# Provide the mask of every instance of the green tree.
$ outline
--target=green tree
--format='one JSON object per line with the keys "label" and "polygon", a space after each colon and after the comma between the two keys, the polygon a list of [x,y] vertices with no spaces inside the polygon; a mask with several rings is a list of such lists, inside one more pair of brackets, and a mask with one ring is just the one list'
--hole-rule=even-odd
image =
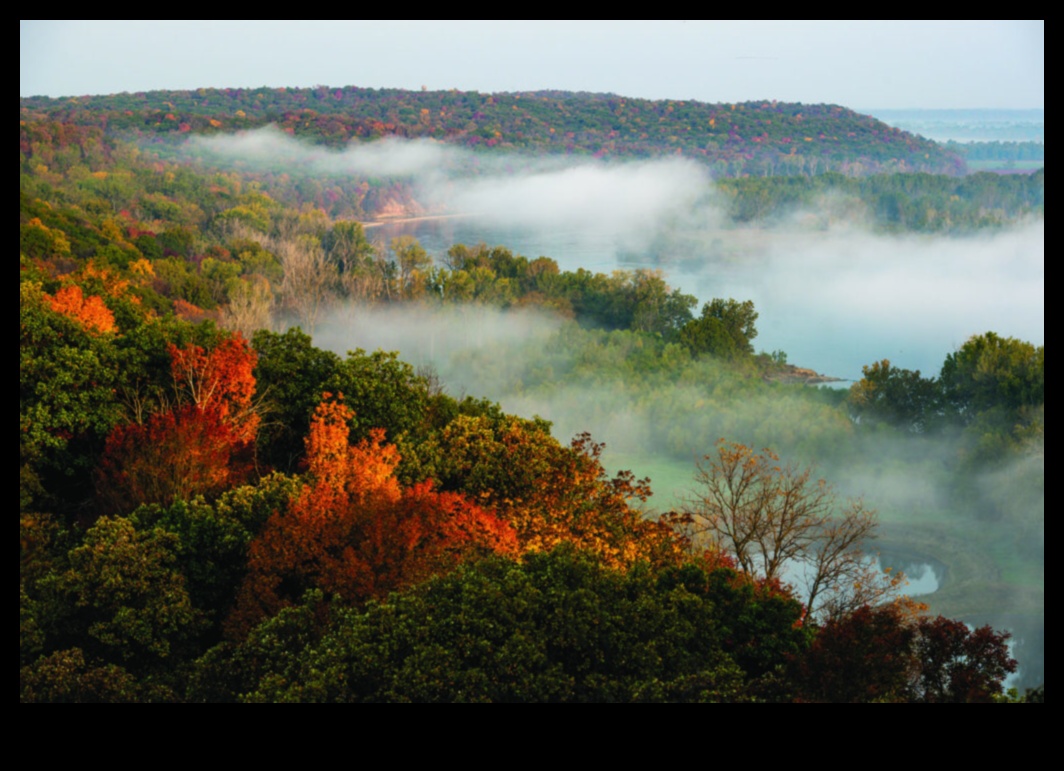
{"label": "green tree", "polygon": [[1044,404],[1044,346],[1038,346],[1010,337],[1004,338],[992,332],[970,338],[958,351],[946,357],[941,376],[947,400],[964,422],[971,422],[979,413],[997,409],[1013,412],[1025,407],[1034,407]]}
{"label": "green tree", "polygon": [[117,665],[139,674],[156,673],[167,668],[185,652],[185,646],[194,639],[202,627],[201,615],[192,605],[185,586],[185,579],[175,567],[178,537],[160,529],[138,532],[130,520],[104,517],[86,532],[83,543],[70,551],[68,568],[41,581],[42,590],[49,598],[58,620],[49,635],[50,647],[81,647],[89,659]]}
{"label": "green tree", "polygon": [[[307,646],[297,670],[289,657],[266,653],[261,660],[276,662],[279,672],[257,671],[255,688],[243,698],[253,701],[303,700],[359,702],[537,702],[542,703],[671,701],[684,703],[744,700],[745,676],[728,652],[734,641],[723,635],[716,600],[732,574],[726,570],[718,576],[693,565],[658,573],[641,567],[627,572],[610,570],[571,548],[528,555],[522,563],[495,558],[469,565],[413,591],[358,610],[343,611],[319,644],[305,630],[295,635]],[[782,626],[764,627],[759,645],[767,649],[805,638],[796,624],[801,608],[788,598],[789,613]],[[766,615],[755,594],[740,602],[750,615]],[[296,608],[284,612],[306,630],[311,617]],[[265,638],[253,632],[251,644],[261,647]],[[265,623],[279,628],[279,620]]]}
{"label": "green tree", "polygon": [[891,365],[887,359],[862,367],[863,379],[852,386],[847,400],[851,414],[860,422],[883,422],[913,433],[923,433],[933,425],[941,410],[942,394],[939,384],[934,378],[923,378],[919,371],[900,369]]}
{"label": "green tree", "polygon": [[22,466],[20,497],[28,504],[46,492],[53,505],[69,504],[87,496],[91,483],[88,473],[93,463],[93,455],[108,432],[122,416],[122,406],[116,393],[120,381],[121,355],[111,335],[94,333],[72,318],[49,309],[39,285],[23,282],[20,286],[20,459]]}
{"label": "green tree", "polygon": [[400,236],[392,239],[391,248],[398,271],[399,288],[401,293],[409,290],[416,276],[430,267],[432,263],[432,259],[414,236]]}
{"label": "green tree", "polygon": [[754,353],[752,341],[757,335],[755,323],[758,317],[752,301],[739,302],[733,299],[724,300],[717,298],[703,305],[700,317],[689,322],[680,329],[679,341],[695,355],[706,354],[727,358],[735,358]]}

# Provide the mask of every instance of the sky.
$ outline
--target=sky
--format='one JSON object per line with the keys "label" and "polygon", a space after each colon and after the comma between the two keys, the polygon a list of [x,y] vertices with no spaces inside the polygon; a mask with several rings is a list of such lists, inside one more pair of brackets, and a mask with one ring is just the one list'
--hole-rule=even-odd
{"label": "sky", "polygon": [[308,20],[286,21],[146,20],[20,20],[20,96],[65,96],[205,87],[305,87],[319,85],[494,92],[550,89],[615,93],[631,97],[729,102],[766,99],[838,104],[857,109],[1044,108],[1044,20],[517,20]]}

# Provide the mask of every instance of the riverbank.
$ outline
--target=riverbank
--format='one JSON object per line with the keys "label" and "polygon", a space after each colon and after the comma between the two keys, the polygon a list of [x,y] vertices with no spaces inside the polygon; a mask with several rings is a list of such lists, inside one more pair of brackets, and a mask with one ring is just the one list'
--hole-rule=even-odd
{"label": "riverbank", "polygon": [[457,213],[459,214],[445,214],[425,215],[392,217],[376,220],[359,222],[365,231],[367,230],[393,224],[408,224],[465,218],[473,215]]}

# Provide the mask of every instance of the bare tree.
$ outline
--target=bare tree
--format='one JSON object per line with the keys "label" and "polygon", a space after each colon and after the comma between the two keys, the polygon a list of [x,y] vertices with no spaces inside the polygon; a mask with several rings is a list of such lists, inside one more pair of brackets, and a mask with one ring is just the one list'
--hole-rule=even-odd
{"label": "bare tree", "polygon": [[327,260],[324,250],[316,238],[301,236],[293,240],[275,240],[272,244],[273,250],[281,263],[284,273],[281,287],[285,305],[295,313],[305,331],[313,333],[320,313],[332,295],[337,282],[336,267]]}
{"label": "bare tree", "polygon": [[273,295],[267,280],[260,275],[252,275],[246,279],[238,279],[229,286],[229,304],[222,310],[221,325],[228,329],[241,332],[249,341],[256,330],[271,328],[271,313],[273,302]]}
{"label": "bare tree", "polygon": [[742,570],[750,574],[791,584],[801,593],[809,614],[820,618],[837,616],[864,604],[874,604],[889,598],[903,579],[900,573],[894,575],[878,570],[863,545],[874,536],[878,516],[859,502],[850,502],[838,513],[834,489],[821,479],[813,480],[812,470],[780,465],[778,457],[767,449],[757,453],[744,445],[720,440],[714,454],[705,456],[697,465],[697,494],[689,500],[685,511],[692,517],[696,537],[707,537],[734,556]]}

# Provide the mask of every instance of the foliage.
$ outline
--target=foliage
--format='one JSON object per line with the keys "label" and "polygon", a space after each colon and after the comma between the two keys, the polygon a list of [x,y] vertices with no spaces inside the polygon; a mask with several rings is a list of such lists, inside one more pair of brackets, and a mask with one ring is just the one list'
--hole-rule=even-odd
{"label": "foliage", "polygon": [[946,357],[941,376],[945,402],[951,411],[965,426],[964,438],[967,463],[977,467],[1000,458],[1010,451],[1044,440],[1044,347],[1011,338],[1003,338],[991,332],[971,337],[958,351]]}
{"label": "foliage", "polygon": [[1000,409],[1013,413],[1025,407],[1035,407],[1044,403],[1044,347],[1011,338],[1003,338],[991,331],[971,338],[956,352],[946,357],[941,376],[948,401],[964,420],[971,421],[980,413]]}
{"label": "foliage", "polygon": [[76,285],[68,285],[59,290],[54,297],[44,296],[54,312],[60,313],[74,319],[88,330],[100,333],[116,331],[114,316],[99,296],[94,296],[85,297],[80,287]]}
{"label": "foliage", "polygon": [[297,479],[274,473],[261,478],[254,484],[228,490],[210,503],[200,496],[166,505],[141,505],[130,517],[140,532],[161,529],[178,536],[175,554],[194,607],[204,612],[212,624],[208,637],[216,640],[220,634],[221,621],[231,612],[238,589],[246,577],[249,545],[275,511],[282,509],[301,486]]}
{"label": "foliage", "polygon": [[[468,565],[415,591],[370,604],[364,611],[342,612],[319,643],[310,642],[297,669],[289,659],[277,662],[283,669],[260,668],[243,698],[250,701],[443,702],[714,702],[747,700],[748,680],[729,653],[735,626],[723,627],[716,599],[731,584],[694,565],[657,572],[642,568],[625,572],[609,569],[570,547],[528,556],[521,564],[498,558]],[[761,645],[777,634],[800,641],[802,633],[793,627],[800,610],[795,602],[781,630],[749,597],[739,602],[751,616],[763,616]],[[250,640],[260,646],[265,635]]]}
{"label": "foliage", "polygon": [[456,493],[437,493],[428,482],[401,490],[394,473],[400,458],[395,447],[384,442],[382,430],[372,431],[369,439],[349,445],[350,409],[327,394],[315,413],[306,442],[306,466],[311,481],[284,508],[275,512],[250,547],[247,579],[242,587],[230,629],[238,637],[261,619],[302,596],[307,589],[320,588],[351,603],[386,594],[452,568],[464,559],[489,553],[515,553],[517,542],[511,527]]}
{"label": "foliage", "polygon": [[102,440],[121,416],[121,406],[116,396],[122,366],[119,352],[106,336],[99,335],[68,315],[54,311],[38,285],[24,281],[20,286],[20,426],[21,496],[25,502],[42,498],[78,498],[77,492],[67,492],[71,485],[76,489],[86,485],[87,472],[92,462],[88,449]]}
{"label": "foliage", "polygon": [[175,701],[176,697],[171,689],[157,684],[139,682],[130,672],[116,664],[94,665],[86,660],[84,652],[77,648],[54,652],[20,669],[20,703],[165,703]]}
{"label": "foliage", "polygon": [[225,338],[209,353],[195,344],[180,348],[170,343],[169,350],[176,403],[168,409],[149,415],[144,422],[116,426],[109,434],[97,474],[100,499],[114,511],[130,512],[140,503],[168,504],[197,495],[215,496],[247,479],[253,470],[253,452],[259,418],[253,403],[255,354],[239,335]]}
{"label": "foliage", "polygon": [[895,606],[875,608],[865,606],[848,615],[831,620],[818,634],[812,647],[797,667],[797,679],[803,700],[838,702],[896,701],[930,703],[989,703],[1002,695],[1004,678],[1016,670],[1016,663],[1008,654],[1008,634],[995,633],[989,626],[972,631],[963,623],[939,617],[912,618]]}
{"label": "foliage", "polygon": [[741,303],[733,299],[724,300],[717,298],[704,305],[699,319],[688,322],[680,331],[679,340],[693,355],[708,354],[724,358],[736,358],[752,354],[754,350],[751,342],[757,335],[755,324],[758,317],[752,301],[748,300]]}
{"label": "foliage", "polygon": [[138,532],[128,519],[104,517],[86,532],[83,543],[69,552],[69,568],[42,580],[42,589],[56,618],[48,632],[50,647],[62,649],[68,640],[81,646],[90,659],[111,663],[141,674],[158,670],[169,660],[182,656],[184,645],[195,638],[201,624],[200,614],[192,607],[183,576],[174,568],[177,537],[160,530]]}
{"label": "foliage", "polygon": [[851,413],[858,421],[883,422],[917,434],[926,432],[937,422],[942,409],[941,389],[935,378],[922,378],[919,371],[905,370],[892,366],[887,359],[862,367],[863,379],[850,388],[848,403]]}
{"label": "foliage", "polygon": [[[878,171],[931,171],[957,174],[964,162],[934,143],[835,105],[795,104],[774,101],[716,104],[685,100],[650,101],[613,95],[549,91],[486,94],[455,91],[414,91],[324,86],[313,89],[207,89],[83,97],[74,102],[40,97],[20,98],[21,117],[34,121],[57,120],[78,125],[64,131],[70,142],[101,142],[97,125],[161,140],[170,134],[231,132],[272,124],[287,132],[333,146],[385,137],[431,138],[490,152],[559,153],[625,158],[658,157],[679,154],[706,163],[717,176],[811,175],[833,170],[860,176]],[[46,123],[42,128],[22,126],[20,138],[29,154],[48,142],[43,135],[56,130]],[[101,186],[119,201],[121,192]]]}

